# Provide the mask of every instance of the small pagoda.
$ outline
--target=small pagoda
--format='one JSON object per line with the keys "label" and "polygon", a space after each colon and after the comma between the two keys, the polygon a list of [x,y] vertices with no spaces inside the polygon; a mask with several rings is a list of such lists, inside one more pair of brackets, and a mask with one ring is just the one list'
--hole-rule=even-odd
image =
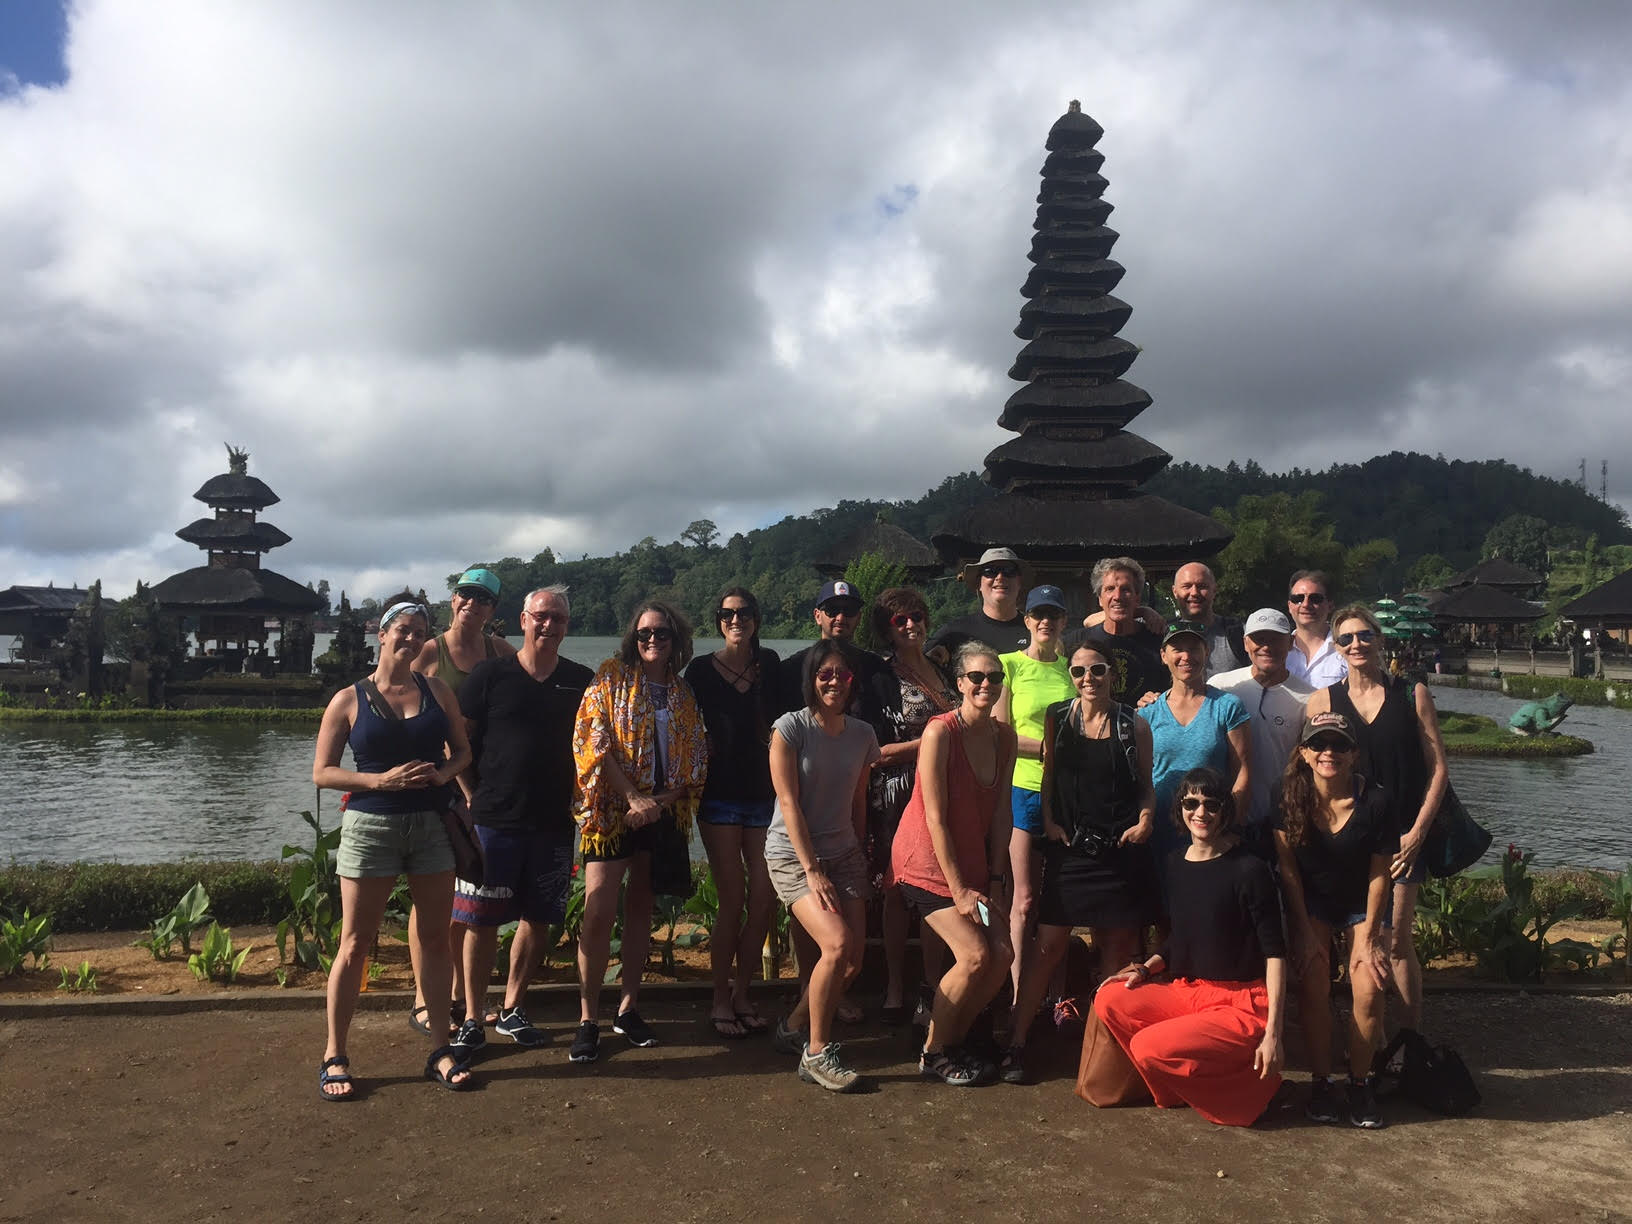
{"label": "small pagoda", "polygon": [[1171,461],[1170,455],[1125,427],[1153,401],[1146,391],[1122,379],[1140,350],[1118,335],[1132,308],[1111,294],[1125,270],[1108,256],[1119,234],[1104,224],[1113,207],[1102,198],[1108,181],[1099,173],[1104,155],[1094,149],[1104,130],[1073,101],[1049,132],[1030,257],[1033,267],[1020,293],[1027,300],[1014,333],[1026,342],[1009,374],[1025,385],[1008,400],[996,423],[1020,435],[987,455],[983,476],[1000,494],[943,525],[931,541],[949,564],[960,567],[995,545],[1013,548],[1037,570],[1036,581],[1058,584],[1083,607],[1097,606],[1087,587],[1089,569],[1104,556],[1131,555],[1154,574],[1170,573],[1188,561],[1210,559],[1230,541],[1230,533],[1211,518],[1138,490]]}
{"label": "small pagoda", "polygon": [[193,497],[211,507],[212,516],[200,518],[175,533],[178,537],[206,551],[207,564],[168,577],[153,587],[150,595],[166,611],[192,620],[198,653],[220,659],[225,667],[236,669],[252,655],[258,660],[255,670],[271,670],[265,647],[270,622],[280,630],[280,671],[311,671],[311,634],[307,619],[322,607],[322,599],[312,590],[261,565],[261,554],[291,541],[289,536],[273,524],[257,520],[258,513],[281,499],[262,481],[248,474],[248,452],[228,445],[229,470],[206,481]]}

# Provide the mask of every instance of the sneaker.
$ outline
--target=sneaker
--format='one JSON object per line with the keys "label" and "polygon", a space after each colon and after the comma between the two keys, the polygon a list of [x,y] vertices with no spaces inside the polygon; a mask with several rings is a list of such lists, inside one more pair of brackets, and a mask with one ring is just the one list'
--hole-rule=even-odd
{"label": "sneaker", "polygon": [[1358,1083],[1351,1079],[1348,1088],[1348,1105],[1350,1120],[1354,1127],[1365,1129],[1380,1129],[1384,1126],[1376,1096],[1376,1080],[1374,1075],[1368,1075]]}
{"label": "sneaker", "polygon": [[802,1055],[808,1040],[808,1030],[798,1030],[788,1027],[787,1016],[778,1018],[773,1035],[773,1048],[781,1053],[792,1055]]}
{"label": "sneaker", "polygon": [[545,1033],[534,1026],[523,1009],[519,1006],[508,1010],[501,1007],[497,1021],[494,1026],[496,1032],[509,1037],[522,1046],[530,1048],[537,1048],[548,1044],[549,1038]]}
{"label": "sneaker", "polygon": [[654,1047],[659,1043],[655,1034],[636,1012],[630,1011],[618,1015],[613,1022],[613,1032],[625,1037],[633,1046],[640,1048]]}
{"label": "sneaker", "polygon": [[487,1040],[483,1023],[478,1019],[472,1018],[464,1020],[450,1043],[461,1061],[468,1061],[471,1055],[485,1047]]}
{"label": "sneaker", "polygon": [[1013,1085],[1022,1085],[1026,1083],[1026,1072],[1024,1058],[1025,1052],[1024,1047],[1010,1046],[1003,1051],[999,1065],[1000,1078],[1003,1083]]}
{"label": "sneaker", "polygon": [[600,1040],[600,1032],[598,1024],[591,1020],[580,1021],[569,1052],[569,1060],[575,1063],[589,1063],[597,1060]]}
{"label": "sneaker", "polygon": [[798,1071],[801,1080],[817,1084],[830,1091],[842,1093],[853,1091],[860,1085],[860,1076],[852,1069],[845,1066],[840,1059],[839,1043],[830,1040],[819,1055],[810,1055],[807,1045],[802,1051]]}
{"label": "sneaker", "polygon": [[950,1086],[971,1086],[977,1084],[982,1076],[980,1068],[966,1060],[958,1050],[944,1050],[933,1052],[921,1051],[919,1065],[920,1073],[923,1078],[937,1080]]}
{"label": "sneaker", "polygon": [[1343,1111],[1336,1087],[1329,1078],[1317,1078],[1312,1081],[1311,1096],[1305,1107],[1305,1117],[1310,1121],[1322,1124],[1336,1124],[1342,1120]]}

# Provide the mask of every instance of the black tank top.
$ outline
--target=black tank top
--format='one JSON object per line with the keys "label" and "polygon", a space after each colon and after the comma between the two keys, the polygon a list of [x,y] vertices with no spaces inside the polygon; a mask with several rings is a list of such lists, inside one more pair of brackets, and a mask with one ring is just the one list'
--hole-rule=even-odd
{"label": "black tank top", "polygon": [[1102,739],[1083,738],[1074,719],[1077,702],[1062,703],[1065,722],[1056,738],[1053,768],[1053,798],[1057,822],[1068,831],[1093,827],[1109,832],[1119,832],[1137,817],[1138,788],[1123,759],[1125,753],[1114,732]]}
{"label": "black tank top", "polygon": [[1383,681],[1385,696],[1375,718],[1369,723],[1362,719],[1350,698],[1346,680],[1328,687],[1332,710],[1345,716],[1354,730],[1358,748],[1355,769],[1384,792],[1395,821],[1395,833],[1404,833],[1415,822],[1427,790],[1428,774],[1414,702],[1414,684],[1401,678],[1388,677]]}

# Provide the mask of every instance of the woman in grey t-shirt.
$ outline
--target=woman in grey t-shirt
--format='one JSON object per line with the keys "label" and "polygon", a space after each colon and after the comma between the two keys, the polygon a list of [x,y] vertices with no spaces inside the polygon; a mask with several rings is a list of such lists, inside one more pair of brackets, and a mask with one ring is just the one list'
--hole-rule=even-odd
{"label": "woman in grey t-shirt", "polygon": [[859,1083],[856,1073],[840,1061],[838,1043],[828,1039],[844,989],[860,968],[865,936],[865,904],[868,894],[868,866],[862,850],[868,770],[880,753],[873,730],[867,723],[844,713],[857,680],[842,643],[828,638],[807,652],[803,680],[804,708],[786,714],[774,724],[770,748],[771,773],[777,799],[764,853],[776,892],[821,951],[808,984],[791,1014],[778,1027],[784,1040],[805,1029],[799,1076],[833,1091],[850,1091]]}

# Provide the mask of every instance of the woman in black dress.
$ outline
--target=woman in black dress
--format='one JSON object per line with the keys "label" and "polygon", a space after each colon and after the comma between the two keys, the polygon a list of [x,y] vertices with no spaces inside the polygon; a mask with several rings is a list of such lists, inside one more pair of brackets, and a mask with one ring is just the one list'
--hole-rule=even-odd
{"label": "woman in black dress", "polygon": [[779,656],[759,644],[760,609],[755,597],[742,587],[732,587],[721,595],[714,617],[725,645],[692,661],[684,674],[703,713],[709,741],[708,772],[697,821],[719,900],[709,940],[714,992],[710,1020],[718,1036],[735,1039],[766,1031],[768,1026],[750,999],[749,991],[776,902],[763,852],[775,801],[769,766],[769,735],[774,712],[769,688],[778,674]]}
{"label": "woman in black dress", "polygon": [[1154,918],[1159,891],[1147,842],[1153,833],[1152,742],[1149,725],[1111,698],[1113,678],[1110,660],[1098,646],[1085,643],[1070,656],[1069,671],[1080,696],[1049,708],[1042,743],[1043,776],[1042,811],[1046,838],[1035,950],[1027,960],[1017,995],[1002,1078],[1011,1083],[1024,1082],[1023,1051],[1029,1026],[1055,967],[1066,952],[1073,927],[1089,926],[1104,970],[1129,963],[1138,954],[1140,929]]}
{"label": "woman in black dress", "polygon": [[1433,700],[1426,685],[1388,675],[1384,666],[1383,629],[1369,609],[1359,604],[1340,609],[1332,619],[1333,642],[1349,667],[1346,679],[1314,693],[1307,706],[1309,716],[1329,710],[1347,718],[1357,745],[1354,769],[1386,794],[1400,846],[1390,864],[1392,977],[1403,1004],[1405,1027],[1420,1027],[1422,999],[1421,968],[1413,939],[1417,894],[1427,870],[1420,853],[1448,787],[1446,757]]}

